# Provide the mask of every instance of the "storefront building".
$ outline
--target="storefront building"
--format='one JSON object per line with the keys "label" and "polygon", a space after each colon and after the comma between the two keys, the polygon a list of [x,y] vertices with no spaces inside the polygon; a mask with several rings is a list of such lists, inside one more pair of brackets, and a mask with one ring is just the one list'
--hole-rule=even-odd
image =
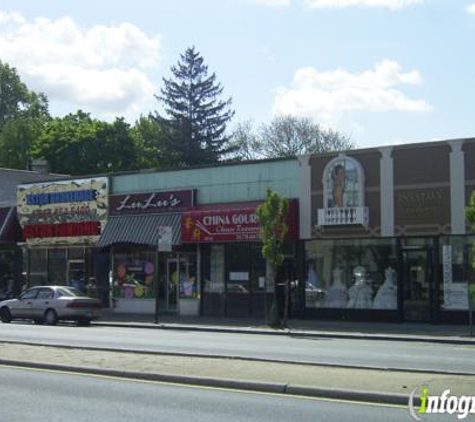
{"label": "storefront building", "polygon": [[108,225],[97,244],[111,256],[111,283],[113,287],[114,309],[118,312],[151,313],[155,312],[185,315],[228,316],[264,316],[265,296],[265,263],[261,253],[258,232],[259,228],[255,214],[257,206],[264,201],[267,187],[273,189],[289,198],[294,198],[292,239],[288,247],[288,265],[295,272],[299,213],[297,205],[300,191],[300,178],[299,161],[286,159],[222,165],[214,167],[155,172],[151,171],[112,175]]}
{"label": "storefront building", "polygon": [[23,262],[27,255],[23,253],[24,245],[22,231],[19,225],[16,213],[17,193],[17,186],[22,183],[31,183],[35,181],[42,181],[50,179],[64,177],[60,175],[52,175],[47,173],[45,169],[33,163],[34,170],[32,171],[0,168],[0,299],[17,296],[25,285],[26,280],[23,273]]}
{"label": "storefront building", "polygon": [[475,138],[351,151],[340,154],[326,154],[301,158],[303,187],[309,192],[311,213],[310,224],[304,228],[305,250],[302,266],[305,285],[304,315],[309,318],[383,321],[468,322],[469,282],[472,273],[470,262],[470,249],[475,239],[465,222],[465,209],[475,184]]}
{"label": "storefront building", "polygon": [[25,271],[28,285],[69,285],[87,292],[88,284],[96,285],[95,291],[105,306],[109,302],[109,257],[96,246],[107,222],[108,206],[108,177],[95,177],[93,178],[61,180],[19,185],[17,193],[17,214],[26,248]]}

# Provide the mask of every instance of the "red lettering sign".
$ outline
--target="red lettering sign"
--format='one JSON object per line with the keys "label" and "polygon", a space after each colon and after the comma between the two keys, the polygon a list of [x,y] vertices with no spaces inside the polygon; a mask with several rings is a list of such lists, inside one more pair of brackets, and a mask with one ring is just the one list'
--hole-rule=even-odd
{"label": "red lettering sign", "polygon": [[[239,205],[232,208],[211,210],[198,210],[186,212],[182,214],[181,240],[184,243],[207,243],[259,241],[260,225],[256,213],[257,208],[259,204],[251,204],[253,205],[245,204]],[[296,218],[296,201],[290,201],[288,224],[289,228],[287,239],[292,240],[296,238],[297,231]]]}
{"label": "red lettering sign", "polygon": [[89,236],[96,236],[101,234],[101,227],[99,221],[90,221],[86,222],[67,223],[57,224],[27,225],[23,227],[23,235],[25,239],[36,238],[72,237]]}

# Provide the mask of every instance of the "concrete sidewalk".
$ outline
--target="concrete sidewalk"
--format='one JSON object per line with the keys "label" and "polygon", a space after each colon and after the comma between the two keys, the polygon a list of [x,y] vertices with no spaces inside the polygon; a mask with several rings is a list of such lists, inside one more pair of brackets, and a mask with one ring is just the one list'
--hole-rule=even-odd
{"label": "concrete sidewalk", "polygon": [[369,322],[300,320],[296,319],[290,320],[287,328],[272,328],[266,325],[264,320],[249,319],[198,317],[191,317],[168,315],[159,315],[158,325],[154,321],[154,315],[146,314],[130,314],[118,313],[106,308],[101,318],[94,324],[114,326],[142,328],[186,330],[253,334],[284,335],[300,336],[388,340],[436,342],[445,343],[475,345],[475,337],[470,336],[470,328],[466,325],[438,325],[422,323],[393,323]]}
{"label": "concrete sidewalk", "polygon": [[418,372],[356,369],[324,367],[316,365],[260,362],[229,358],[175,356],[167,354],[105,351],[64,347],[55,347],[0,343],[0,364],[52,370],[69,371],[108,376],[235,389],[350,400],[407,405],[409,395],[413,389],[423,384],[427,384],[432,394],[441,394],[447,387],[451,389],[452,394],[466,395],[475,392],[475,377],[460,375],[440,375]]}

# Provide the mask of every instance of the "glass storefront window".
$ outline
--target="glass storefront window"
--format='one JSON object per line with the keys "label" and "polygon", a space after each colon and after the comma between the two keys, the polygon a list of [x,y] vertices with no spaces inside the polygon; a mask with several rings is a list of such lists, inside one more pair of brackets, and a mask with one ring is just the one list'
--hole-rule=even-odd
{"label": "glass storefront window", "polygon": [[210,247],[209,260],[205,266],[204,273],[204,278],[205,282],[204,287],[204,291],[207,293],[224,293],[225,289],[225,250],[224,245],[211,245]]}
{"label": "glass storefront window", "polygon": [[14,288],[13,283],[14,283],[13,270],[14,254],[12,250],[0,250],[0,300],[6,299],[12,297]]}
{"label": "glass storefront window", "polygon": [[153,287],[155,278],[155,253],[151,252],[135,252],[133,253],[115,253],[113,256],[113,293],[115,298],[136,299],[154,299],[154,291]]}
{"label": "glass storefront window", "polygon": [[43,285],[48,284],[47,257],[47,249],[37,248],[39,249],[29,249],[29,282],[30,286]]}
{"label": "glass storefront window", "polygon": [[468,281],[469,276],[472,272],[470,264],[471,248],[475,241],[475,237],[461,236],[453,236],[451,237],[442,237],[440,240],[440,260],[442,279],[439,291],[439,299],[441,304],[441,308],[448,311],[468,310]]}
{"label": "glass storefront window", "polygon": [[306,242],[305,307],[310,308],[343,308],[366,309],[397,309],[397,280],[396,273],[397,263],[395,239],[353,239],[349,240],[323,240]]}
{"label": "glass storefront window", "polygon": [[48,285],[67,285],[66,275],[67,261],[67,249],[48,249]]}

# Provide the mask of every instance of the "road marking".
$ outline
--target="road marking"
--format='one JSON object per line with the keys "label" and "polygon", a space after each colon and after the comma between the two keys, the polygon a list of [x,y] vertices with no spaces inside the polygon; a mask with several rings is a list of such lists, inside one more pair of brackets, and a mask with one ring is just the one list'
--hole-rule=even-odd
{"label": "road marking", "polygon": [[141,379],[107,375],[78,372],[56,369],[35,368],[12,365],[0,364],[0,367],[12,369],[28,370],[37,372],[54,373],[58,373],[77,376],[90,377],[101,379],[117,381],[126,381],[134,383],[149,384],[154,384],[184,388],[199,389],[215,391],[231,392],[250,395],[254,394],[286,398],[293,398],[314,401],[338,403],[344,404],[363,405],[373,407],[407,409],[406,405],[378,403],[356,400],[327,398],[323,397],[316,397],[293,394],[266,392],[233,388],[207,386],[154,380],[145,380]]}

